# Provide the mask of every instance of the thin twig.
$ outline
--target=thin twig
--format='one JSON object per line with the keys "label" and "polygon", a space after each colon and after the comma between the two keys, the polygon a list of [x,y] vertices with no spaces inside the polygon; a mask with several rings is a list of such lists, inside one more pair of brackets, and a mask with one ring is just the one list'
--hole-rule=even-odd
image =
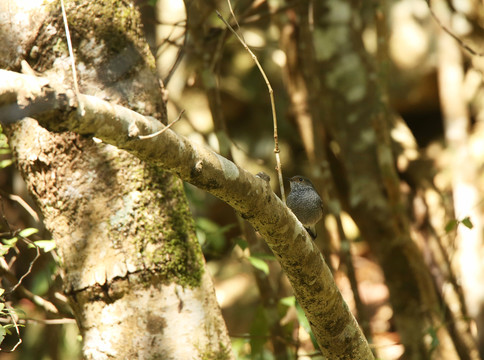
{"label": "thin twig", "polygon": [[22,340],[19,331],[19,327],[16,318],[15,310],[11,309],[8,307],[6,307],[5,310],[8,314],[12,320],[15,329],[17,334],[18,340],[17,342],[12,349],[9,350],[9,352],[14,352],[17,348],[22,342]]}
{"label": "thin twig", "polygon": [[20,277],[18,281],[10,290],[10,292],[11,292],[15,291],[17,287],[21,285],[22,281],[31,273],[33,266],[35,262],[40,256],[40,252],[39,247],[34,244],[29,240],[26,238],[19,236],[22,239],[29,244],[33,244],[36,250],[36,254],[34,258],[30,263],[27,271]]}
{"label": "thin twig", "polygon": [[[175,30],[175,26],[173,24],[172,30],[163,41],[161,45],[157,46],[157,54],[156,59],[158,60],[159,56],[158,55],[161,51],[162,46],[166,43],[173,46],[179,46],[175,60],[167,74],[163,80],[163,84],[166,88],[172,76],[179,65],[184,55],[187,41],[187,31],[183,32],[180,36],[170,40],[170,38]],[[181,45],[176,42],[183,36],[183,41]],[[186,28],[186,20],[185,23]]]}
{"label": "thin twig", "polygon": [[[12,236],[13,238],[13,232],[5,215],[6,214],[5,210],[4,203],[3,201],[0,201],[1,217],[1,218],[5,224],[5,228],[6,227],[8,231],[7,233],[11,239]],[[0,237],[1,235],[3,237],[5,233],[0,233]],[[0,200],[2,200],[1,195],[0,196]]]}
{"label": "thin twig", "polygon": [[0,194],[7,197],[11,200],[16,202],[26,210],[29,214],[36,222],[40,221],[38,214],[30,207],[28,203],[19,196],[17,195],[10,194],[0,189]]}
{"label": "thin twig", "polygon": [[[58,325],[71,324],[75,324],[76,322],[77,321],[73,318],[48,319],[47,319],[23,318],[24,319],[18,319],[17,322],[18,324],[25,325],[29,323],[36,323],[46,325]],[[4,324],[7,323],[11,323],[7,320],[9,319],[4,319],[0,318],[0,323]]]}
{"label": "thin twig", "polygon": [[227,5],[228,3],[229,10],[234,20],[238,30],[240,30],[240,26],[233,10],[233,8],[230,0],[227,0]]}
{"label": "thin twig", "polygon": [[[242,19],[239,23],[239,25],[249,25],[252,23],[260,21],[265,19],[269,17],[274,17],[274,16],[286,13],[287,10],[292,9],[296,6],[296,0],[288,4],[282,5],[276,8],[271,7],[268,11],[257,11],[257,13],[254,13],[254,7],[248,7],[244,14],[241,15]],[[251,15],[246,15],[247,14],[253,14]]]}
{"label": "thin twig", "polygon": [[16,290],[20,296],[29,300],[46,311],[55,314],[59,314],[59,311],[55,305],[49,301],[33,293],[22,285],[19,285],[19,281],[16,277],[10,270],[4,259],[0,258],[0,276],[6,279],[9,283],[13,284],[17,284],[16,289],[11,289],[7,292],[10,293],[14,290]]}
{"label": "thin twig", "polygon": [[149,139],[157,136],[163,133],[168,129],[174,124],[181,119],[181,117],[185,111],[184,109],[183,109],[175,120],[162,129],[154,133],[147,135],[141,135],[137,137],[141,140]]}
{"label": "thin twig", "polygon": [[476,51],[471,47],[468,45],[441,22],[441,21],[437,16],[433,10],[431,6],[430,0],[427,0],[426,2],[428,6],[430,12],[432,16],[439,26],[449,35],[458,42],[458,44],[466,50],[471,54],[475,56],[483,57],[484,53],[480,53]]}
{"label": "thin twig", "polygon": [[257,66],[265,82],[269,92],[271,104],[271,108],[273,120],[274,134],[274,142],[275,144],[274,151],[276,158],[276,169],[278,173],[281,195],[282,200],[285,204],[285,194],[283,182],[282,171],[282,166],[280,160],[280,152],[278,142],[277,121],[275,105],[273,90],[271,85],[262,67],[254,53],[250,49],[246,43],[242,38],[233,28],[222,16],[217,10],[216,13],[219,18],[220,18],[229,29],[236,37],[250,55]]}
{"label": "thin twig", "polygon": [[68,23],[63,0],[61,0],[62,15],[65,27],[66,34],[66,38],[68,46],[69,55],[71,60],[71,65],[73,76],[74,87],[76,95],[77,100],[79,105],[79,109],[82,116],[84,113],[84,108],[82,103],[80,99],[80,92],[78,86],[78,82],[74,56],[72,46]]}

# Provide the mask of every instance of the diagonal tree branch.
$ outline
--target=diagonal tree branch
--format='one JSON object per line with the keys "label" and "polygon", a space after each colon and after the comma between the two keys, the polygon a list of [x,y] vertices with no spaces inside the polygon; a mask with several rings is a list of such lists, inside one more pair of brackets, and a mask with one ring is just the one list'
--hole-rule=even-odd
{"label": "diagonal tree branch", "polygon": [[139,136],[154,133],[164,128],[163,124],[153,118],[143,116],[129,109],[112,104],[92,96],[79,95],[83,105],[84,115],[80,115],[77,106],[77,100],[73,92],[50,85],[47,79],[0,70],[0,123],[11,124],[27,116],[34,116],[41,125],[52,131],[73,131],[79,134],[93,136],[127,151],[148,162],[175,173],[182,179],[218,197],[229,204],[257,229],[267,242],[286,273],[293,287],[295,295],[305,312],[324,355],[331,359],[374,359],[369,347],[353,316],[344,301],[321,254],[303,227],[292,213],[273,192],[269,184],[204,146],[188,140],[169,129],[156,137],[140,140]]}

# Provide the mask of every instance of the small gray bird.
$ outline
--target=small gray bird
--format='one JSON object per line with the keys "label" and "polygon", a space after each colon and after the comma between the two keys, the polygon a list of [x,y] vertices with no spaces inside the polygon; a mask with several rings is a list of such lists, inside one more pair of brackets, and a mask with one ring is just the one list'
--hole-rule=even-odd
{"label": "small gray bird", "polygon": [[287,205],[306,229],[312,238],[315,239],[317,235],[315,229],[315,224],[321,220],[323,212],[323,205],[320,196],[309,179],[302,176],[298,175],[289,179],[290,183],[290,192],[286,201]]}

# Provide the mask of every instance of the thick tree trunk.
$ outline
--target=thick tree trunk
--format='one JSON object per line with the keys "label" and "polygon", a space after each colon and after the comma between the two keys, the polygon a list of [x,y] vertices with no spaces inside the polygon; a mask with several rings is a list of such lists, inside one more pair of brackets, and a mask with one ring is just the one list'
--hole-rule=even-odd
{"label": "thick tree trunk", "polygon": [[[295,295],[305,312],[324,356],[331,359],[374,359],[372,354],[354,318],[342,298],[321,254],[297,219],[272,191],[269,185],[221,156],[168,130],[156,137],[142,141],[137,135],[145,135],[163,128],[156,119],[145,117],[114,104],[122,102],[125,93],[130,107],[144,114],[163,113],[163,109],[149,104],[156,104],[157,90],[152,84],[152,77],[136,61],[145,50],[134,45],[118,59],[123,67],[131,69],[132,78],[126,79],[116,88],[89,83],[90,75],[96,80],[97,72],[83,73],[80,91],[99,96],[73,95],[61,90],[67,76],[58,85],[52,77],[51,88],[42,83],[42,79],[23,76],[9,72],[0,71],[5,83],[0,85],[0,104],[11,106],[9,115],[15,116],[15,111],[32,111],[43,126],[51,130],[72,131],[82,135],[95,136],[106,142],[127,150],[141,159],[174,172],[182,178],[224,200],[235,209],[261,233],[281,264],[293,286]],[[153,196],[146,201],[144,181],[134,181],[116,201],[114,210],[103,224],[91,223],[90,231],[107,229],[115,232],[115,241],[101,241],[102,258],[119,249],[122,256],[126,256],[127,271],[131,271],[131,264],[147,261],[131,272],[140,276],[139,286],[153,284],[160,278],[168,285],[174,283],[185,285],[184,269],[190,268],[195,279],[199,279],[199,252],[187,254],[178,248],[170,248],[170,239],[180,239],[176,236],[188,225],[182,220],[187,213],[178,213],[180,197],[171,193],[172,179],[168,176],[163,191],[153,190]],[[79,287],[79,291],[89,299],[99,299],[103,301],[88,303],[94,310],[99,306],[101,316],[110,310],[112,304],[127,297],[117,298],[117,287],[102,285],[96,282],[95,289]],[[103,72],[105,82],[109,84],[121,71],[106,71],[96,56],[90,57],[88,50],[93,48],[93,41],[82,41],[91,34],[86,32],[77,45],[79,66],[89,68],[90,64],[101,64],[98,73]],[[114,169],[127,177],[148,171],[141,162],[139,168],[134,160],[122,160],[117,164],[115,153],[108,153],[103,169]],[[213,359],[218,355],[226,356],[224,332],[212,338],[213,349],[197,338],[192,341],[201,343],[204,356]],[[77,211],[77,206],[70,207],[68,194],[73,192],[68,184],[62,183],[59,201],[48,207],[60,214],[64,211]],[[93,158],[93,164],[86,162],[88,181],[97,185],[97,178],[104,178],[96,167],[99,162]],[[152,241],[152,230],[160,229],[156,220],[169,227],[168,235],[158,231],[160,242]],[[124,270],[102,268],[106,271],[93,271],[94,279],[102,278],[103,274],[121,274]],[[175,303],[182,314],[185,308],[183,296],[190,292],[185,287],[183,293],[173,291],[182,300]],[[164,270],[181,255],[185,261],[176,262],[172,270],[158,275],[157,270]],[[171,212],[162,213],[158,203],[174,205]],[[77,15],[71,23],[79,24],[78,18],[85,8],[76,8],[72,13]],[[67,222],[68,231],[74,231],[81,223],[75,217],[73,227]],[[182,246],[194,240],[188,235],[181,244],[175,240],[176,245]],[[76,143],[82,148],[97,146],[84,141]],[[131,32],[114,42],[136,38]],[[205,334],[211,331],[214,321],[201,329]],[[131,239],[130,234],[139,241],[120,241],[119,235]],[[126,225],[123,219],[132,215],[130,210],[134,211],[133,220]],[[80,213],[95,219],[97,211]],[[101,195],[109,197],[108,187],[102,187]],[[126,67],[125,60],[136,62],[134,66]],[[130,89],[136,89],[139,93],[131,97]],[[92,14],[91,2],[84,7]],[[132,173],[127,165],[131,162],[135,164]],[[98,347],[100,352],[111,349],[101,347],[102,340]],[[106,277],[114,282],[120,276]],[[109,96],[109,103],[98,98]],[[42,161],[54,162],[43,155]],[[156,98],[146,102],[150,94]],[[149,311],[149,303],[142,311]],[[186,322],[180,322],[179,326],[186,326]],[[157,182],[148,181],[151,187]],[[147,277],[151,282],[141,282]],[[22,124],[12,127],[18,130]],[[196,314],[204,314],[201,308]],[[148,239],[143,235],[146,229]],[[153,279],[148,276],[154,272]]]}
{"label": "thick tree trunk", "polygon": [[[296,298],[304,310],[324,356],[333,359],[374,359],[370,349],[353,316],[346,305],[320,252],[302,225],[293,214],[273,192],[269,184],[207,148],[171,131],[152,118],[146,117],[120,106],[115,106],[91,96],[80,95],[80,99],[84,104],[84,114],[78,106],[71,107],[68,103],[75,103],[75,99],[66,93],[45,86],[42,79],[0,70],[0,78],[6,83],[0,86],[0,105],[11,106],[9,114],[15,118],[21,113],[35,110],[37,102],[45,101],[47,109],[37,114],[37,119],[46,127],[55,131],[70,129],[85,135],[92,135],[126,150],[142,159],[178,174],[181,178],[227,202],[262,235],[280,263],[293,287]],[[163,130],[158,136],[143,141],[137,136],[154,133]],[[61,110],[64,114],[63,120],[49,116],[51,112]],[[27,106],[23,107],[27,93],[31,100]],[[10,115],[4,122],[12,121]]]}
{"label": "thick tree trunk", "polygon": [[[45,218],[45,224],[52,233],[61,256],[65,291],[71,302],[83,339],[83,354],[86,359],[143,359],[232,358],[231,345],[193,227],[181,180],[110,145],[100,144],[72,133],[52,134],[40,127],[35,120],[28,118],[6,129],[18,165]],[[127,2],[67,2],[67,11],[79,72],[81,91],[109,99],[114,103],[129,105],[140,112],[166,119],[162,93],[156,80],[152,57],[142,38],[136,9]],[[36,70],[46,73],[52,83],[71,82],[67,49],[62,19],[58,2],[48,5],[41,1],[26,3],[1,3],[1,13],[10,13],[12,24],[3,23],[0,32],[15,48],[21,50]],[[2,57],[1,67],[18,68],[16,53]],[[21,12],[32,20],[29,24],[14,21]]]}

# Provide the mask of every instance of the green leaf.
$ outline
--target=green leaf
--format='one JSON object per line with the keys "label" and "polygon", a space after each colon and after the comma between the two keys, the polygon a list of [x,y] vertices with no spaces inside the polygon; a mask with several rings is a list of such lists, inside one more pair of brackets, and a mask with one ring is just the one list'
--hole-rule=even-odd
{"label": "green leaf", "polygon": [[11,246],[4,245],[0,245],[0,256],[2,256],[2,257],[10,250]]}
{"label": "green leaf", "polygon": [[10,247],[14,246],[18,240],[18,238],[16,237],[14,237],[10,239],[2,239],[2,242],[6,245]]}
{"label": "green leaf", "polygon": [[9,330],[9,329],[14,328],[25,327],[25,325],[21,324],[6,324],[8,325],[4,325],[4,327],[8,334],[12,334],[11,333]]}
{"label": "green leaf", "polygon": [[317,341],[312,331],[311,327],[307,318],[303,310],[300,305],[296,301],[296,307],[298,320],[300,324],[304,329],[310,336],[312,342],[315,349],[319,349],[319,344],[318,346]]}
{"label": "green leaf", "polygon": [[469,217],[465,217],[465,218],[461,220],[461,223],[468,228],[471,229],[473,228],[473,224]]}
{"label": "green leaf", "polygon": [[459,223],[457,219],[452,219],[447,223],[445,227],[445,231],[446,233],[450,233],[452,231],[457,227],[458,223]]}
{"label": "green leaf", "polygon": [[0,155],[8,154],[12,152],[11,151],[9,148],[4,148],[0,147]]}
{"label": "green leaf", "polygon": [[38,229],[34,228],[27,228],[20,231],[19,235],[22,237],[26,238],[36,233],[38,233]]}
{"label": "green leaf", "polygon": [[207,218],[201,217],[196,219],[196,227],[205,231],[206,232],[217,232],[220,227],[218,224]]}
{"label": "green leaf", "polygon": [[309,335],[310,334],[312,330],[311,329],[309,322],[303,310],[299,304],[300,303],[296,303],[297,317],[300,324],[306,331]]}
{"label": "green leaf", "polygon": [[216,223],[207,218],[201,217],[196,219],[195,223],[196,227],[196,231],[199,242],[203,247],[204,254],[205,252],[217,254],[222,252],[226,245],[225,233],[235,225],[232,224],[224,226],[220,226]]}
{"label": "green leaf", "polygon": [[436,330],[435,328],[431,327],[427,329],[427,332],[430,336],[432,340],[431,339],[430,349],[431,353],[433,351],[439,346],[440,342],[437,335]]}
{"label": "green leaf", "polygon": [[290,307],[291,306],[295,306],[296,304],[296,300],[294,296],[288,296],[290,297],[285,297],[280,299],[279,302],[283,305]]}
{"label": "green leaf", "polygon": [[3,326],[4,331],[5,329],[6,334],[11,335],[12,335],[12,331],[11,333],[10,328],[14,327],[13,326],[13,324],[7,324]]}
{"label": "green leaf", "polygon": [[4,294],[3,293],[5,292],[5,289],[1,288],[0,289],[0,296]]}
{"label": "green leaf", "polygon": [[1,160],[0,163],[0,168],[5,168],[11,165],[14,162],[10,159],[5,159],[7,160]]}
{"label": "green leaf", "polygon": [[248,247],[248,243],[245,239],[238,237],[236,238],[235,239],[235,243],[243,250],[244,250]]}
{"label": "green leaf", "polygon": [[206,233],[198,229],[196,231],[196,235],[200,245],[204,245],[206,241]]}
{"label": "green leaf", "polygon": [[7,333],[6,329],[2,326],[0,326],[0,344],[2,343]]}
{"label": "green leaf", "polygon": [[247,354],[248,349],[247,349],[250,337],[250,333],[245,333],[240,335],[245,337],[241,338],[231,338],[231,341],[232,349],[236,356],[236,359],[241,360],[250,360],[250,358]]}
{"label": "green leaf", "polygon": [[264,272],[267,276],[269,273],[269,267],[267,263],[263,260],[256,257],[250,256],[248,258],[249,261],[252,265],[253,266],[259,270]]}
{"label": "green leaf", "polygon": [[227,224],[229,225],[222,226],[219,231],[223,233],[226,233],[227,232],[236,226],[235,224]]}
{"label": "green leaf", "polygon": [[252,253],[251,256],[263,260],[270,261],[275,260],[275,256],[273,254],[263,253]]}
{"label": "green leaf", "polygon": [[38,247],[42,249],[46,252],[52,251],[52,250],[56,248],[56,245],[54,240],[39,240],[34,242],[34,244]]}

